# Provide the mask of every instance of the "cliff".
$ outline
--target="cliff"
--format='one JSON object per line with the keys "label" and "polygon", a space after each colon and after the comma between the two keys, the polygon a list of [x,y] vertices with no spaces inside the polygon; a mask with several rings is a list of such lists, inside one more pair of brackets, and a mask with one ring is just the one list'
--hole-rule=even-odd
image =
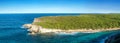
{"label": "cliff", "polygon": [[83,29],[79,29],[71,30],[67,30],[55,29],[41,28],[43,27],[39,26],[32,24],[27,24],[23,25],[23,26],[29,29],[27,30],[31,32],[31,34],[42,33],[51,33],[49,32],[54,33],[66,33],[70,34],[71,33],[72,34],[78,32],[87,33],[91,33],[103,31],[107,31],[116,30],[120,29],[120,28],[108,29],[99,29],[95,30],[89,29],[90,30]]}
{"label": "cliff", "polygon": [[72,34],[78,32],[87,33],[91,33],[103,31],[107,31],[116,30],[120,29],[120,28],[108,29],[99,29],[95,30],[89,29],[90,30],[83,29],[71,30],[66,30],[54,29],[43,28],[40,26],[35,25],[31,24],[25,24],[24,27],[28,28],[28,30],[32,33],[30,34],[43,33],[51,33],[49,32],[54,33],[65,33],[70,34],[71,33]]}

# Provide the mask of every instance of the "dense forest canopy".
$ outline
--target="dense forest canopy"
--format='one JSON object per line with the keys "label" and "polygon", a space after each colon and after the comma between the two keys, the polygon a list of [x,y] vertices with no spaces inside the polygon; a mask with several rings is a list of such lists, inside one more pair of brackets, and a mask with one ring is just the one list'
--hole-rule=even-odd
{"label": "dense forest canopy", "polygon": [[120,26],[120,15],[118,14],[80,14],[82,15],[74,16],[49,16],[38,18],[40,21],[41,22],[34,22],[33,24],[42,26],[43,28],[58,29],[66,29],[64,30],[69,29],[94,29],[92,30],[97,29],[106,29],[115,28],[119,28]]}

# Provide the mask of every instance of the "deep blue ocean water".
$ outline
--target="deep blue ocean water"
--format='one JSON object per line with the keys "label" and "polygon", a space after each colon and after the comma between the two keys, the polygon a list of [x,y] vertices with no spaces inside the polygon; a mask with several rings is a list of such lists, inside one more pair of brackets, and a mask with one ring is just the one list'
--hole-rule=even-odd
{"label": "deep blue ocean water", "polygon": [[[67,16],[64,14],[0,14],[0,43],[98,43],[103,42],[101,40],[107,36],[111,34],[117,32],[115,31],[102,32],[94,33],[80,33],[73,35],[63,35],[65,34],[61,35],[50,34],[46,34],[32,35],[28,35],[28,31],[24,28],[22,28],[22,26],[23,24],[32,23],[34,19],[34,18],[46,16]],[[75,16],[77,15],[76,13]],[[72,16],[74,16],[73,14]]]}

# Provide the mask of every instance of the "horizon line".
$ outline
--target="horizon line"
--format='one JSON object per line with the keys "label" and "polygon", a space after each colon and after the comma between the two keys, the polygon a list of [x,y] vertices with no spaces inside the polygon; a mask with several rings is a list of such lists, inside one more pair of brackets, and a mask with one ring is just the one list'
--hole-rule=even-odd
{"label": "horizon line", "polygon": [[1,14],[120,14],[118,13],[0,13]]}

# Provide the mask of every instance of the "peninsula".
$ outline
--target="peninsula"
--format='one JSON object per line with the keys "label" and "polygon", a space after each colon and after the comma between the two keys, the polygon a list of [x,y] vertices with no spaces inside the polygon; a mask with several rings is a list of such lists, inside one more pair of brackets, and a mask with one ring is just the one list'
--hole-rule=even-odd
{"label": "peninsula", "polygon": [[85,32],[90,33],[104,31],[116,30],[120,29],[120,15],[118,14],[80,14],[82,15],[72,16],[48,16],[37,18],[35,18],[32,24],[25,24],[24,27],[27,27],[29,31],[33,32],[31,33],[36,33],[41,32],[39,33],[54,32],[58,32],[56,33],[63,32],[71,33],[74,32]]}

